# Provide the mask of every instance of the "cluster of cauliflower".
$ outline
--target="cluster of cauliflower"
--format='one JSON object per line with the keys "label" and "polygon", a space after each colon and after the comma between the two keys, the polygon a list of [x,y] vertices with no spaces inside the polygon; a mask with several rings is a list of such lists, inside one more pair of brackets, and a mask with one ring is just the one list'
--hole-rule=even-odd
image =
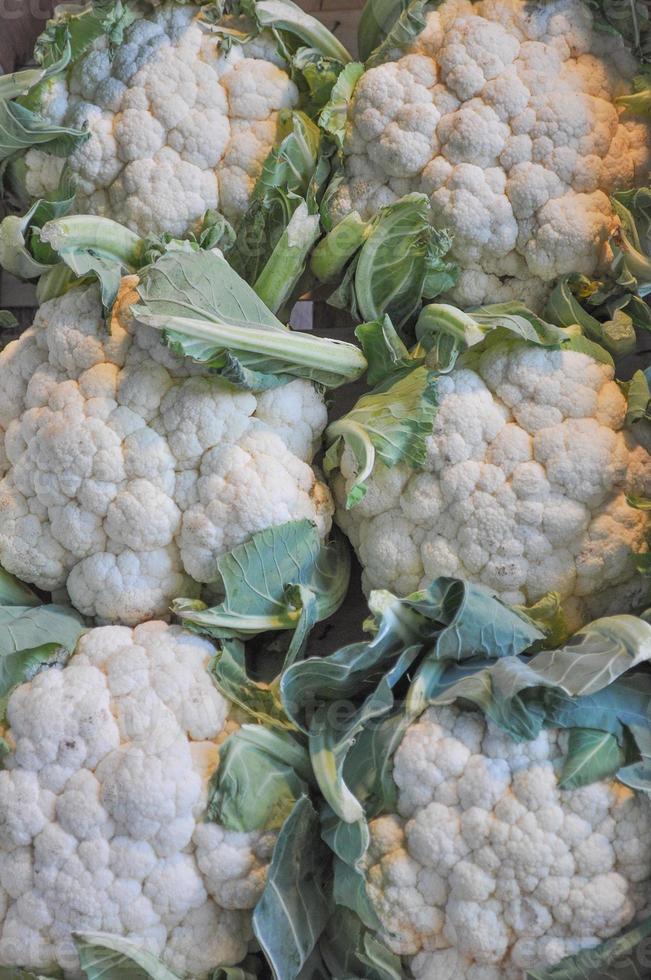
{"label": "cluster of cauliflower", "polygon": [[531,969],[546,969],[581,949],[590,948],[617,934],[648,906],[651,871],[651,802],[612,779],[579,789],[562,790],[557,787],[567,735],[553,730],[543,732],[532,742],[516,743],[477,713],[447,708],[427,710],[408,730],[395,756],[394,778],[399,790],[398,814],[379,817],[371,823],[371,847],[367,857],[367,890],[383,924],[382,937],[395,952],[409,957],[414,978],[424,980],[519,980]]}
{"label": "cluster of cauliflower", "polygon": [[324,537],[331,525],[332,499],[309,464],[328,417],[322,395],[303,379],[257,395],[238,390],[169,351],[157,330],[134,322],[129,306],[138,300],[135,277],[125,277],[109,333],[103,319],[98,285],[76,288],[40,307],[32,327],[0,354],[0,564],[17,577],[49,592],[66,586],[73,605],[85,615],[130,626],[156,616],[166,617],[172,598],[196,594],[196,582],[215,582],[217,558],[261,530],[297,519],[311,519]]}
{"label": "cluster of cauliflower", "polygon": [[[307,518],[325,539],[333,522],[334,500],[311,466],[328,419],[322,392],[305,379],[255,394],[237,388],[169,349],[158,332],[134,318],[138,276],[126,276],[106,328],[98,284],[82,282],[41,306],[32,326],[0,353],[0,566],[24,581],[65,596],[84,615],[106,625],[87,630],[67,665],[42,670],[11,693],[1,734],[9,750],[0,763],[0,963],[82,980],[74,935],[97,931],[125,938],[159,958],[182,980],[207,980],[216,966],[236,966],[253,947],[251,913],[263,891],[277,835],[235,832],[205,818],[209,781],[238,719],[206,668],[216,651],[210,642],[163,621],[174,597],[198,595],[203,584],[219,586],[217,559],[259,531]],[[345,135],[345,178],[333,196],[335,220],[357,209],[365,219],[412,190],[428,194],[436,226],[450,230],[461,277],[450,298],[463,307],[516,298],[539,310],[559,275],[597,272],[609,258],[608,239],[618,223],[608,193],[643,182],[651,165],[651,130],[616,108],[637,67],[619,37],[597,31],[586,3],[568,0],[533,5],[521,0],[447,0],[426,15],[426,27],[407,52],[361,75]],[[470,362],[437,378],[437,410],[423,469],[376,464],[361,503],[344,508],[357,476],[353,453],[345,448],[333,484],[338,516],[364,567],[364,587],[406,595],[445,575],[480,583],[511,604],[529,604],[556,590],[570,626],[648,603],[648,581],[637,571],[634,555],[647,551],[651,512],[631,506],[629,495],[651,496],[651,455],[625,430],[626,400],[611,365],[576,349],[550,349],[510,339],[485,345]],[[558,787],[568,735],[546,730],[531,742],[516,743],[474,711],[430,708],[408,728],[393,761],[399,812],[374,818],[364,867],[368,895],[382,925],[380,936],[417,980],[515,980],[616,935],[650,907],[651,801],[610,778],[573,791]],[[66,164],[76,179],[78,212],[109,216],[138,233],[183,236],[212,208],[237,223],[278,134],[280,111],[296,107],[300,96],[270,34],[226,46],[198,20],[196,3],[141,7],[117,49],[102,37],[63,74],[42,86],[40,111],[48,121],[90,132],[67,160],[33,148],[24,157],[25,190],[34,199],[57,188]]]}
{"label": "cluster of cauliflower", "polygon": [[355,546],[364,569],[365,589],[386,588],[404,596],[441,576],[461,577],[484,585],[509,603],[533,603],[549,591],[559,592],[569,621],[574,627],[596,616],[631,610],[642,603],[648,591],[647,581],[636,572],[633,555],[647,550],[648,514],[629,505],[626,495],[651,492],[651,457],[624,429],[626,401],[610,367],[577,350],[548,350],[521,341],[493,344],[481,353],[476,370],[462,367],[437,380],[438,406],[424,470],[416,471],[402,463],[391,470],[378,462],[363,501],[347,512],[344,499],[356,475],[350,451],[345,452],[334,484],[339,521]]}
{"label": "cluster of cauliflower", "polygon": [[125,627],[99,627],[83,635],[76,653],[65,668],[47,670],[13,691],[7,709],[9,753],[0,772],[0,965],[23,964],[41,972],[59,965],[69,980],[82,977],[72,938],[74,932],[101,931],[122,936],[162,959],[180,977],[201,980],[217,965],[234,965],[246,955],[251,933],[250,912],[261,894],[275,839],[274,834],[229,832],[216,823],[202,822],[209,778],[218,763],[220,743],[237,727],[229,718],[229,704],[214,686],[206,668],[215,651],[208,641],[161,622],[150,622],[133,630]]}
{"label": "cluster of cauliflower", "polygon": [[463,271],[450,298],[462,307],[519,299],[534,310],[541,309],[553,280],[572,271],[592,276],[608,257],[607,239],[617,223],[607,194],[646,181],[651,163],[651,130],[647,124],[626,116],[614,103],[615,97],[629,91],[636,64],[620,37],[595,29],[591,12],[582,0],[530,4],[520,0],[448,0],[426,15],[426,27],[400,58],[369,69],[358,83],[350,113],[345,146],[346,179],[333,206],[338,219],[355,208],[366,219],[407,192],[422,191],[431,198],[433,223],[450,230],[454,239],[452,254]]}
{"label": "cluster of cauliflower", "polygon": [[244,212],[264,162],[277,137],[279,111],[296,106],[300,94],[279,56],[272,37],[263,34],[224,53],[218,36],[206,32],[197,21],[197,5],[168,4],[144,17],[140,17],[126,30],[123,43],[113,52],[106,37],[96,40],[88,53],[71,67],[66,76],[55,78],[44,90],[39,111],[50,123],[89,129],[90,137],[65,160],[35,148],[27,153],[25,183],[28,194],[37,198],[57,187],[65,161],[79,183],[75,207],[78,212],[109,216],[143,236],[167,232],[178,237],[198,224],[207,209],[218,209],[233,222]]}

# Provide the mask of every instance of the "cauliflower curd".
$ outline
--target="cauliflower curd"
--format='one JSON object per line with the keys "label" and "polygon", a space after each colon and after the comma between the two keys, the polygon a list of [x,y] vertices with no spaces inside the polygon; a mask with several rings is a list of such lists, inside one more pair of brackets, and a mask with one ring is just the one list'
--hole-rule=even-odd
{"label": "cauliflower curd", "polygon": [[135,276],[126,278],[109,333],[104,325],[98,286],[76,288],[40,307],[32,327],[0,354],[0,564],[16,576],[49,591],[66,586],[72,603],[85,615],[132,625],[154,616],[165,617],[172,598],[195,594],[191,580],[210,583],[218,577],[215,559],[260,531],[295,519],[311,519],[324,537],[331,523],[332,502],[327,488],[317,480],[309,462],[327,420],[323,398],[311,383],[299,380],[255,396],[202,373],[198,366],[173,354],[162,342],[159,331],[134,322],[128,307],[138,299]]}
{"label": "cauliflower curd", "polygon": [[103,627],[86,632],[65,669],[48,669],[12,692],[7,711],[9,753],[0,772],[0,965],[29,967],[42,972],[59,965],[68,979],[82,977],[72,938],[73,932],[102,931],[125,937],[159,957],[182,978],[203,979],[218,965],[233,965],[245,957],[251,933],[250,912],[260,896],[275,841],[274,833],[236,833],[200,819],[206,806],[208,781],[218,764],[220,743],[238,726],[228,718],[230,703],[218,692],[205,668],[216,651],[210,642],[160,621],[136,627]]}
{"label": "cauliflower curd", "polygon": [[613,101],[629,90],[636,64],[618,36],[594,29],[592,14],[581,0],[562,0],[536,5],[519,0],[448,0],[426,15],[426,28],[397,60],[367,69],[355,89],[344,148],[346,178],[333,205],[336,219],[356,209],[364,219],[408,192],[421,191],[431,198],[433,223],[453,233],[452,255],[462,268],[459,282],[449,296],[461,307],[518,299],[533,309],[541,309],[554,279],[571,272],[593,275],[608,257],[607,238],[617,225],[607,194],[646,181],[651,163],[651,132],[647,124],[628,117]]}
{"label": "cauliflower curd", "polygon": [[363,500],[348,512],[343,505],[355,475],[351,451],[345,450],[334,483],[339,522],[352,541],[363,566],[365,589],[384,588],[405,596],[441,576],[459,577],[483,584],[509,603],[533,603],[549,591],[559,592],[571,626],[600,615],[626,611],[644,602],[649,583],[636,572],[632,553],[646,551],[649,513],[629,506],[627,494],[648,494],[651,489],[651,456],[623,429],[627,404],[610,366],[578,351],[545,349],[519,341],[494,344],[480,354],[476,370],[461,367],[437,379],[438,406],[424,470],[416,471],[403,464],[390,469],[378,461]]}
{"label": "cauliflower curd", "polygon": [[395,757],[394,778],[399,790],[398,814],[376,818],[371,824],[371,846],[366,860],[367,892],[383,924],[382,938],[396,953],[411,957],[412,975],[420,980],[521,980],[528,970],[547,968],[579,950],[594,946],[619,932],[647,907],[651,870],[651,802],[611,779],[573,790],[560,790],[557,784],[567,735],[554,730],[544,731],[532,742],[516,743],[476,712],[430,708],[409,728]]}
{"label": "cauliflower curd", "polygon": [[107,215],[141,235],[165,233],[180,237],[199,222],[207,209],[219,209],[232,222],[244,212],[265,159],[276,141],[279,110],[291,108],[298,103],[298,89],[289,76],[271,37],[262,36],[222,53],[219,36],[205,32],[196,21],[198,6],[170,4],[136,20],[125,32],[123,43],[113,50],[107,38],[100,38],[66,74],[46,86],[39,111],[50,122],[89,130],[91,136],[65,160],[34,148],[26,154],[25,186],[29,196],[40,197],[57,187],[65,163],[77,180],[76,212]]}

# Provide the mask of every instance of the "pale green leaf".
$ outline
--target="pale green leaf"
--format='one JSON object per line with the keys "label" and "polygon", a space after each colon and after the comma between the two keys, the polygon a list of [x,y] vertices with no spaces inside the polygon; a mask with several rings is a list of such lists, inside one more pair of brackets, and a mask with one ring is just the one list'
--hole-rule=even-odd
{"label": "pale green leaf", "polygon": [[253,915],[254,933],[273,971],[275,980],[295,980],[314,949],[330,915],[330,901],[327,888],[330,860],[327,849],[320,838],[318,817],[309,799],[305,796],[299,799],[281,831],[276,845],[265,888]]}
{"label": "pale green leaf", "polygon": [[318,20],[290,0],[256,0],[250,5],[259,27],[287,31],[295,35],[309,46],[318,50],[324,55],[335,59],[345,65],[350,61],[351,57],[344,45]]}
{"label": "pale green leaf", "polygon": [[[471,662],[470,674],[476,672],[481,661],[513,658],[540,644],[545,638],[544,626],[534,618],[530,618],[526,607],[512,607],[500,601],[484,588],[460,580],[441,578],[434,581],[428,590],[411,597],[413,608],[437,627],[434,643],[430,647],[410,686],[407,702],[407,710],[414,715],[420,714],[433,697],[433,691],[440,692],[446,664]],[[445,684],[451,683],[447,674]],[[467,677],[465,667],[462,676]],[[473,683],[467,678],[466,685]]]}
{"label": "pale green leaf", "polygon": [[356,62],[352,62],[343,69],[333,87],[330,99],[323,109],[319,117],[319,126],[331,136],[339,149],[343,150],[348,113],[356,85],[364,71],[364,66]]}
{"label": "pale green leaf", "polygon": [[37,67],[30,68],[0,76],[0,100],[11,100],[26,94],[37,85],[64,71],[70,62],[72,55],[72,51],[69,43],[59,35],[56,45],[52,49],[47,65],[41,62]]}
{"label": "pale green leaf", "polygon": [[336,910],[326,929],[320,944],[321,955],[329,971],[328,978],[345,978],[349,980],[401,980],[404,975],[400,958],[388,950],[374,934],[378,927],[371,932],[356,915],[345,909],[340,908]]}
{"label": "pale green leaf", "polygon": [[521,612],[502,603],[483,588],[457,579],[439,578],[429,588],[402,599],[387,593],[372,593],[369,602],[374,616],[368,626],[372,633],[370,640],[344,646],[326,658],[311,658],[288,668],[281,681],[281,691],[286,708],[296,725],[309,734],[311,726],[302,713],[314,707],[314,695],[318,695],[318,703],[332,702],[344,703],[352,699],[361,702],[374,693],[386,676],[395,684],[406,668],[406,659],[413,652],[426,651],[429,658],[445,664],[485,657],[514,658],[542,640],[545,634],[536,623]]}
{"label": "pale green leaf", "polygon": [[238,640],[223,640],[220,649],[211,666],[210,670],[217,686],[224,696],[247,712],[258,722],[267,726],[290,730],[294,727],[287,717],[281,702],[279,689],[277,681],[265,682],[252,680],[247,671],[244,647]]}
{"label": "pale green leaf", "polygon": [[428,355],[428,361],[437,371],[448,372],[454,367],[460,353],[482,342],[485,336],[485,332],[477,321],[469,314],[447,304],[429,304],[423,308],[419,315],[415,329],[418,342]]}
{"label": "pale green leaf", "polygon": [[572,789],[581,787],[611,776],[622,766],[625,756],[615,736],[610,733],[591,729],[570,729],[568,749],[559,783],[562,789]]}
{"label": "pale green leaf", "polygon": [[453,242],[453,236],[445,229],[433,228],[430,246],[428,251],[426,275],[423,287],[423,296],[427,299],[433,299],[450,290],[457,284],[460,273],[460,267],[453,261],[447,258],[451,250]]}
{"label": "pale green leaf", "polygon": [[[62,156],[68,155],[79,144],[89,138],[89,133],[72,127],[58,126],[44,119],[29,102],[29,89],[36,91],[51,78],[65,70],[72,57],[72,50],[68,39],[59,34],[47,64],[0,77],[0,162],[33,146],[45,148],[51,153]],[[13,100],[25,96],[20,103]]]}
{"label": "pale green leaf", "polygon": [[635,728],[648,729],[651,721],[651,674],[636,671],[620,677],[609,686],[593,694],[580,697],[571,697],[557,688],[549,688],[544,699],[545,723],[552,727],[569,728],[592,728],[609,731],[620,739],[625,728],[631,731]]}
{"label": "pale green leaf", "polygon": [[383,382],[392,376],[398,376],[406,369],[418,366],[424,361],[418,354],[410,353],[394,328],[389,317],[358,325],[355,331],[368,362],[367,380],[370,385],[375,385]]}
{"label": "pale green leaf", "polygon": [[[329,387],[336,387],[357,377],[365,370],[366,360],[354,345],[287,330],[258,297],[255,292],[229,265],[220,252],[192,252],[174,251],[165,255],[153,266],[142,274],[138,288],[141,302],[132,308],[137,320],[160,330],[168,344],[176,353],[190,357],[217,375],[233,367],[233,362],[260,375],[280,376],[286,383],[296,377],[304,377]],[[232,372],[226,375],[231,381],[236,380]]]}
{"label": "pale green leaf", "polygon": [[311,778],[308,754],[290,734],[270,730],[260,725],[244,725],[225,742],[220,752],[219,766],[211,781],[208,815],[213,820],[232,830],[249,832],[280,829],[297,801],[306,791]]}
{"label": "pale green leaf", "polygon": [[0,225],[0,263],[7,272],[21,279],[31,279],[48,273],[57,257],[48,244],[41,241],[40,230],[45,224],[69,212],[73,204],[75,193],[75,183],[65,168],[58,185],[47,197],[36,200],[24,215],[8,215]]}
{"label": "pale green leaf", "polygon": [[4,271],[20,279],[28,280],[33,279],[48,271],[48,265],[37,260],[32,253],[27,241],[31,216],[31,210],[25,216],[21,216],[12,214],[5,217],[0,224],[0,264]]}
{"label": "pale green leaf", "polygon": [[540,671],[533,669],[534,660],[527,663],[514,656],[493,662],[469,663],[467,669],[448,668],[428,690],[430,704],[447,705],[459,700],[472,702],[497,725],[518,741],[535,739],[543,726],[562,728],[588,728],[608,732],[621,739],[624,727],[648,727],[651,716],[651,676],[637,673],[620,677],[609,685],[593,693],[578,697],[568,694]]}
{"label": "pale green leaf", "polygon": [[640,423],[647,424],[651,422],[651,393],[648,379],[644,371],[638,370],[634,374],[627,388],[627,410],[626,419],[627,425],[632,427]]}
{"label": "pale green leaf", "polygon": [[559,327],[565,328],[580,327],[585,339],[604,348],[613,355],[619,357],[631,352],[635,346],[635,336],[629,316],[625,321],[617,311],[613,320],[603,322],[586,310],[580,300],[581,290],[585,295],[581,297],[586,301],[589,297],[588,288],[597,289],[598,283],[588,286],[579,276],[571,275],[562,278],[557,284],[549,297],[544,313],[546,319]]}
{"label": "pale green leaf", "polygon": [[451,305],[439,303],[431,304],[423,308],[416,324],[416,336],[421,347],[428,352],[428,364],[439,371],[448,372],[459,362],[459,366],[473,368],[488,344],[497,344],[506,341],[524,341],[538,346],[557,347],[569,339],[568,332],[539,318],[518,301],[482,307],[466,313]]}
{"label": "pale green leaf", "polygon": [[345,268],[339,284],[335,290],[327,299],[327,304],[334,308],[348,311],[356,322],[363,319],[359,311],[355,289],[355,276],[357,267],[359,260],[359,250]]}
{"label": "pale green leaf", "polygon": [[559,593],[555,592],[548,592],[531,606],[515,606],[516,611],[535,623],[544,632],[544,646],[553,647],[559,646],[565,642],[571,634]]}
{"label": "pale green leaf", "polygon": [[413,715],[408,709],[398,711],[388,715],[378,722],[364,728],[359,734],[347,757],[344,773],[345,779],[357,798],[363,801],[367,816],[371,817],[383,812],[393,812],[397,810],[397,792],[393,779],[393,754],[400,744]]}
{"label": "pale green leaf", "polygon": [[75,648],[78,640],[85,629],[79,614],[70,608],[54,605],[33,606],[0,606],[0,718],[4,712],[8,698],[15,687],[33,677],[43,667],[64,663]]}
{"label": "pale green leaf", "polygon": [[72,652],[81,634],[85,629],[80,614],[71,608],[58,605],[5,606],[0,607],[0,664],[7,664],[7,658],[14,654],[50,643],[54,643]]}
{"label": "pale green leaf", "polygon": [[538,346],[556,346],[565,342],[569,336],[566,330],[548,322],[530,311],[521,301],[512,301],[484,306],[473,309],[471,315],[483,330],[485,334],[498,330],[506,331],[505,336],[511,335],[515,338],[525,340]]}
{"label": "pale green leaf", "polygon": [[611,241],[613,250],[612,273],[622,285],[637,292],[643,298],[651,293],[651,188],[643,188],[629,192],[616,193],[611,198],[611,203],[620,223]]}
{"label": "pale green leaf", "polygon": [[381,320],[386,314],[399,327],[411,320],[421,307],[423,296],[431,297],[454,284],[458,269],[445,258],[452,245],[451,237],[443,230],[435,229],[430,222],[431,210],[429,199],[424,194],[412,193],[379,210],[369,222],[363,222],[354,212],[332,227],[331,197],[340,181],[340,173],[334,177],[332,191],[325,195],[321,206],[322,218],[328,233],[318,245],[313,258],[312,270],[323,281],[338,281],[338,287],[328,299],[329,305],[349,310],[355,319],[368,321]]}
{"label": "pale green leaf", "polygon": [[621,37],[640,60],[648,60],[648,56],[651,52],[651,19],[645,0],[625,0],[625,2],[613,2],[613,0],[590,0],[590,5],[597,29],[608,34],[614,35],[619,43]]}
{"label": "pale green leaf", "polygon": [[[412,44],[425,27],[427,10],[435,8],[442,0],[398,0],[367,0],[367,5],[363,13],[359,34],[360,51],[365,59],[365,68],[371,68],[388,61],[393,60]],[[384,18],[381,24],[378,17]]]}
{"label": "pale green leaf", "polygon": [[146,242],[132,232],[111,219],[93,215],[74,215],[69,217],[60,217],[46,223],[38,232],[40,238],[71,270],[78,277],[93,275],[99,280],[103,307],[110,311],[117,296],[122,276],[126,273],[133,273],[139,268]]}
{"label": "pale green leaf", "polygon": [[315,198],[327,176],[328,167],[322,156],[322,137],[318,126],[302,111],[284,111],[279,114],[277,142],[268,155],[255,185],[249,206],[238,223],[235,243],[229,254],[229,262],[238,274],[248,283],[256,282],[264,270],[294,213],[301,203],[306,204],[311,215],[317,211]]}
{"label": "pale green leaf", "polygon": [[360,55],[363,60],[368,59],[371,53],[384,39],[400,16],[406,5],[406,0],[366,0],[359,23],[357,39]]}
{"label": "pale green leaf", "polygon": [[513,607],[495,597],[487,588],[462,580],[442,577],[434,581],[428,589],[409,597],[413,608],[429,622],[438,626],[433,654],[437,660],[458,662],[482,656],[495,659],[515,656],[524,652],[543,639],[544,632],[540,624],[528,616],[528,607]]}
{"label": "pale green leaf", "polygon": [[211,608],[196,600],[178,599],[171,605],[174,612],[186,626],[214,637],[244,637],[268,630],[287,630],[296,628],[303,612],[305,596],[297,587],[302,587],[315,597],[316,605],[314,612],[317,622],[327,618],[339,608],[346,595],[350,572],[350,554],[344,538],[336,533],[331,543],[323,543],[315,526],[307,520],[293,521],[264,530],[216,561],[215,580],[223,586],[224,600]]}
{"label": "pale green leaf", "polygon": [[91,46],[98,38],[105,38],[111,47],[122,42],[125,29],[135,20],[137,15],[132,5],[124,0],[102,0],[91,5],[70,3],[60,5],[55,9],[53,18],[48,23],[45,30],[37,40],[34,52],[39,63],[49,63],[55,58],[63,43],[69,45],[72,61],[76,62]]}
{"label": "pale green leaf", "polygon": [[15,154],[33,147],[38,147],[58,156],[67,156],[78,146],[90,137],[89,131],[58,125],[48,121],[16,102],[0,100],[0,162]]}
{"label": "pale green leaf", "polygon": [[40,600],[30,588],[26,585],[0,567],[0,607],[5,606],[18,606],[27,607],[40,605]]}
{"label": "pale green leaf", "polygon": [[304,110],[310,118],[315,118],[329,102],[334,87],[339,76],[343,73],[341,62],[324,54],[314,47],[301,46],[290,58],[291,66],[294,73],[299,73],[307,89],[306,95],[301,101]]}
{"label": "pale green leaf", "polygon": [[626,785],[635,790],[644,792],[651,796],[651,728],[644,725],[630,724],[628,729],[634,743],[636,751],[640,756],[639,760],[622,767],[617,774],[617,778]]}
{"label": "pale green leaf", "polygon": [[[366,818],[352,823],[343,823],[337,814],[325,803],[321,809],[321,837],[346,868],[356,869],[367,850],[370,842],[370,833]],[[371,914],[372,920],[377,927],[377,915]],[[337,900],[337,884],[335,880],[335,897]],[[364,910],[371,907],[364,901]],[[357,905],[349,906],[358,911]],[[335,879],[338,874],[335,867]]]}
{"label": "pale green leaf", "polygon": [[[527,980],[648,980],[648,938],[651,934],[651,918],[647,918],[620,935],[591,949],[586,949],[564,959],[554,967],[526,973]],[[639,954],[635,948],[640,947]]]}
{"label": "pale green leaf", "polygon": [[[542,729],[545,719],[544,707],[538,697],[524,698],[521,693],[531,689],[535,694],[546,684],[518,658],[510,657],[496,661],[482,660],[461,665],[461,669],[449,668],[430,686],[428,703],[435,705],[453,704],[458,700],[471,703],[479,709],[496,725],[501,728],[517,741],[528,741],[536,738]],[[578,722],[567,727],[578,727]]]}
{"label": "pale green leaf", "polygon": [[233,247],[236,237],[235,230],[228,220],[218,211],[210,208],[204,215],[199,229],[187,231],[183,239],[179,239],[169,233],[147,236],[142,245],[138,263],[142,268],[155,263],[165,252],[177,250],[192,251],[218,249],[223,252],[229,252]]}
{"label": "pale green leaf", "polygon": [[388,315],[399,328],[419,307],[428,269],[428,257],[432,235],[429,215],[430,205],[426,195],[413,193],[380,210],[374,220],[372,229],[361,249],[355,273],[356,302],[363,321],[371,321]]}
{"label": "pale green leaf", "polygon": [[421,366],[405,372],[394,381],[391,376],[369,393],[361,397],[349,413],[331,424],[326,431],[326,439],[332,451],[327,454],[325,463],[327,472],[331,472],[338,467],[343,441],[352,454],[356,464],[355,478],[349,492],[347,506],[352,507],[364,496],[367,479],[372,475],[377,459],[388,468],[403,463],[414,469],[421,468],[425,462],[427,450],[427,438],[431,433],[437,409],[436,376],[425,367]]}
{"label": "pale green leaf", "polygon": [[562,347],[566,350],[570,350],[584,354],[592,358],[598,362],[606,365],[614,369],[614,363],[613,358],[609,352],[604,347],[597,343],[582,335],[576,335],[568,340]]}
{"label": "pale green leaf", "polygon": [[[374,691],[355,711],[352,705],[345,711],[345,702],[341,704],[334,724],[331,718],[332,710],[328,702],[314,711],[311,721],[309,747],[312,767],[322,795],[334,812],[346,823],[351,824],[364,819],[364,809],[360,800],[347,781],[345,770],[350,751],[366,726],[387,714],[393,706],[392,682],[389,675],[380,681]],[[398,673],[402,675],[413,661],[416,651],[408,650],[403,655]]]}
{"label": "pale green leaf", "polygon": [[125,938],[107,933],[88,933],[75,933],[75,942],[79,956],[82,970],[87,980],[179,980],[179,976],[168,968],[156,957]]}
{"label": "pale green leaf", "polygon": [[577,632],[563,647],[539,653],[530,663],[530,668],[571,696],[582,696],[594,693],[606,687],[624,673],[651,658],[651,625],[636,616],[620,615],[596,620]]}

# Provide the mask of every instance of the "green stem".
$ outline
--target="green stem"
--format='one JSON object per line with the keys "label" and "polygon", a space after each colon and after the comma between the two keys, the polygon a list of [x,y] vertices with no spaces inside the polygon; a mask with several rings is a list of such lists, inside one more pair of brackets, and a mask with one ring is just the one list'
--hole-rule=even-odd
{"label": "green stem", "polygon": [[640,296],[644,297],[648,295],[651,290],[651,259],[645,255],[633,245],[624,232],[615,235],[614,241],[619,250],[619,254],[615,253],[615,257],[612,264],[615,273],[619,274],[622,266],[637,282],[637,289]]}
{"label": "green stem", "polygon": [[63,262],[60,262],[50,267],[41,275],[36,286],[38,303],[42,305],[49,300],[63,295],[77,280],[77,278],[70,268]]}
{"label": "green stem", "polygon": [[349,214],[327,234],[314,250],[311,260],[311,271],[322,282],[329,282],[338,279],[346,264],[366,240],[372,228],[372,223],[363,221],[358,212],[354,211]]}
{"label": "green stem", "polygon": [[624,106],[627,111],[637,115],[651,115],[651,86],[641,91],[620,97],[615,99],[616,104]]}
{"label": "green stem", "polygon": [[91,251],[101,257],[118,262],[129,271],[134,272],[138,269],[144,249],[144,241],[133,232],[113,220],[93,215],[75,215],[68,217],[59,218],[47,223],[39,232],[41,241],[48,243],[54,251],[62,255],[67,252],[80,251]]}
{"label": "green stem", "polygon": [[346,509],[350,511],[364,496],[366,491],[365,482],[372,474],[375,466],[376,456],[376,451],[372,441],[365,427],[347,416],[330,424],[326,431],[326,442],[331,445],[339,438],[343,439],[345,447],[349,449],[354,457],[357,471],[352,485],[347,493]]}
{"label": "green stem", "polygon": [[327,619],[340,608],[346,597],[350,583],[351,563],[350,550],[343,536],[337,535],[329,547],[337,549],[337,559],[336,573],[332,575],[333,587],[316,592],[316,621],[321,622]]}
{"label": "green stem", "polygon": [[250,614],[240,615],[218,607],[209,608],[204,611],[187,611],[175,603],[171,609],[182,621],[186,621],[197,627],[201,627],[215,636],[220,635],[217,631],[223,629],[234,632],[253,636],[267,631],[293,630],[300,617],[301,610],[294,610],[284,609],[280,615],[256,615]]}
{"label": "green stem", "polygon": [[460,343],[465,343],[468,347],[482,341],[486,333],[471,316],[455,307],[447,304],[433,303],[424,307],[419,316],[416,326],[416,336],[427,347],[426,338],[441,333],[451,336]]}
{"label": "green stem", "polygon": [[365,372],[367,363],[362,351],[351,344],[337,340],[321,338],[295,331],[277,330],[252,326],[236,326],[217,320],[201,320],[183,317],[149,314],[136,307],[135,311],[138,321],[162,331],[171,330],[214,345],[216,357],[220,350],[242,350],[284,360],[298,365],[328,370],[341,377],[341,383],[354,380]]}
{"label": "green stem", "polygon": [[320,790],[325,800],[339,817],[346,823],[354,823],[364,817],[364,811],[361,804],[344,781],[343,775],[339,768],[335,750],[326,734],[316,733],[309,736],[311,765]]}
{"label": "green stem", "polygon": [[297,36],[309,47],[315,48],[324,55],[345,64],[351,61],[351,56],[343,44],[319,21],[290,0],[257,0],[254,9],[254,16],[260,28],[267,27],[276,30],[286,30]]}
{"label": "green stem", "polygon": [[295,211],[253,287],[256,293],[269,309],[275,313],[282,308],[287,301],[304,271],[308,255],[320,233],[320,224],[318,215],[309,215],[306,203],[302,202]]}

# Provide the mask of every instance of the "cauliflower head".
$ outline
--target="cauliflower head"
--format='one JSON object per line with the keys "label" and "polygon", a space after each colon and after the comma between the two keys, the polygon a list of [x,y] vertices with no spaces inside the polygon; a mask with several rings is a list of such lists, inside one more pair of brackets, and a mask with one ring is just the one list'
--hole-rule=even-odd
{"label": "cauliflower head", "polygon": [[74,931],[101,931],[124,936],[161,959],[181,977],[205,978],[216,965],[235,964],[245,956],[251,934],[250,912],[260,896],[275,841],[274,833],[237,833],[201,819],[206,805],[209,778],[218,763],[220,744],[237,726],[229,717],[230,703],[218,692],[205,668],[215,651],[211,643],[176,626],[154,621],[135,628],[108,626],[86,632],[66,668],[46,670],[13,691],[8,703],[6,738],[11,749],[0,772],[0,966],[26,966],[41,972],[58,965],[71,980],[82,976],[72,940]]}
{"label": "cauliflower head", "polygon": [[647,797],[609,779],[579,789],[562,790],[557,786],[567,733],[546,729],[532,742],[516,743],[476,712],[430,708],[408,729],[394,758],[394,778],[399,791],[398,814],[379,817],[371,822],[371,845],[366,860],[367,891],[383,925],[382,938],[396,953],[409,957],[412,975],[419,980],[520,980],[528,970],[548,968],[578,950],[595,946],[619,932],[647,907],[651,860],[651,804]]}
{"label": "cauliflower head", "polygon": [[378,462],[368,483],[368,494],[348,512],[345,508],[346,496],[355,479],[354,459],[346,448],[333,484],[338,505],[337,519],[350,538],[364,568],[364,589],[384,588],[405,596],[441,576],[460,577],[486,586],[506,602],[532,604],[549,591],[559,592],[570,625],[577,627],[590,618],[631,609],[643,602],[649,585],[636,570],[633,554],[647,550],[648,514],[629,505],[627,494],[648,493],[651,488],[651,457],[624,429],[626,401],[611,367],[580,351],[546,349],[517,340],[491,344],[479,354],[476,369],[461,367],[436,379],[438,406],[424,468],[418,472],[403,463],[391,469]]}
{"label": "cauliflower head", "polygon": [[448,0],[426,15],[426,26],[414,43],[394,60],[368,69],[355,88],[344,146],[346,178],[334,199],[335,220],[356,209],[364,219],[408,192],[423,192],[431,199],[433,224],[453,233],[452,253],[462,271],[450,298],[461,307],[519,299],[533,309],[541,309],[555,279],[570,272],[592,275],[609,259],[608,237],[618,224],[608,194],[645,181],[651,162],[650,126],[628,117],[613,101],[629,89],[636,65],[621,39],[596,29],[588,5],[579,0],[559,0],[534,6],[522,0]]}
{"label": "cauliflower head", "polygon": [[65,160],[34,148],[26,154],[25,188],[30,197],[41,197],[56,189],[65,163],[78,182],[75,211],[108,216],[142,235],[168,233],[179,237],[197,225],[207,209],[218,209],[234,222],[243,213],[267,155],[277,140],[279,111],[296,106],[299,95],[271,36],[261,35],[224,53],[219,37],[204,30],[197,21],[197,5],[166,4],[134,21],[125,31],[123,42],[114,51],[106,36],[95,41],[89,50],[62,76],[47,83],[38,109],[49,122],[88,130],[91,136]]}
{"label": "cauliflower head", "polygon": [[257,532],[296,519],[311,519],[324,537],[331,523],[332,500],[308,463],[327,421],[324,399],[311,383],[298,379],[280,388],[254,395],[202,374],[198,366],[170,352],[155,329],[134,322],[128,308],[137,298],[135,277],[126,277],[109,332],[104,324],[98,285],[79,287],[42,305],[31,328],[0,352],[0,564],[18,577],[48,591],[66,586],[73,605],[86,616],[133,625],[152,617],[165,617],[172,598],[196,593],[194,582],[212,582],[217,577],[216,559]]}

